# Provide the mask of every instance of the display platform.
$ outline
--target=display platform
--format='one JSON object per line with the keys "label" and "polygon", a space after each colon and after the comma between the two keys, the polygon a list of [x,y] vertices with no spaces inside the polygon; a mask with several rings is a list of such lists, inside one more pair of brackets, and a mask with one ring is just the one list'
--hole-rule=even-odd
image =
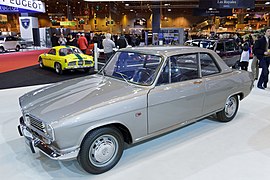
{"label": "display platform", "polygon": [[21,52],[9,52],[0,54],[0,89],[20,87],[35,85],[45,84],[57,82],[74,78],[84,76],[95,73],[93,68],[90,73],[86,73],[82,71],[67,71],[62,75],[56,74],[54,68],[47,68],[41,69],[38,64],[38,56],[43,53],[47,52],[50,49],[40,49],[34,50],[28,49]]}
{"label": "display platform", "polygon": [[32,154],[29,148],[25,145],[24,138],[19,136],[17,131],[18,119],[21,115],[18,103],[18,97],[27,92],[42,86],[32,86],[0,90],[0,147],[1,151],[0,156],[0,169],[1,179],[16,180],[23,180],[36,179],[40,180],[59,179],[67,180],[71,179],[82,180],[86,179],[105,180],[136,180],[140,179],[169,180],[245,180],[269,180],[270,158],[270,87],[263,91],[255,87],[250,95],[240,103],[240,109],[235,119],[228,123],[220,123],[208,118],[184,128],[178,130],[166,135],[125,150],[123,156],[118,164],[111,170],[106,173],[99,175],[91,175],[82,170],[76,161],[65,161],[63,162],[51,160],[40,153]]}

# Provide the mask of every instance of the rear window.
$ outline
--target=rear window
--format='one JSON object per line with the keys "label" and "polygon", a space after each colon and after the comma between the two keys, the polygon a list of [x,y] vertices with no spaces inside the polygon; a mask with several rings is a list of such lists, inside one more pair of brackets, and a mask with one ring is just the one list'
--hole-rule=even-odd
{"label": "rear window", "polygon": [[65,56],[73,53],[72,49],[70,48],[63,48],[59,50],[59,55],[61,56]]}

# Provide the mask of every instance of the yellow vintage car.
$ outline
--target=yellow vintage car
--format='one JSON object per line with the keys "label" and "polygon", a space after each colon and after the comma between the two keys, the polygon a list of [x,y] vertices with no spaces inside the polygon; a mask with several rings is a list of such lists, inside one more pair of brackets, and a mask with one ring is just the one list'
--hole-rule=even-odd
{"label": "yellow vintage car", "polygon": [[46,67],[54,68],[57,74],[62,74],[64,70],[82,69],[86,72],[89,72],[90,70],[94,65],[94,61],[92,56],[86,55],[82,53],[80,49],[74,46],[57,46],[52,48],[51,48],[48,53],[41,54],[38,59],[39,65],[41,68]]}

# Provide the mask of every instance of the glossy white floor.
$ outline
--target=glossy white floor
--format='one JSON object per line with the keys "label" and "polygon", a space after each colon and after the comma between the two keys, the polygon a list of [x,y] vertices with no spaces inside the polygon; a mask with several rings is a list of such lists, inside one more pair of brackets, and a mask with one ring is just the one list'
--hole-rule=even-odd
{"label": "glossy white floor", "polygon": [[76,161],[59,162],[49,159],[40,153],[32,154],[24,142],[24,138],[20,137],[17,131],[18,119],[20,116],[20,110],[18,104],[18,97],[24,93],[38,87],[39,86],[0,90],[0,178],[6,180],[26,180],[33,179],[37,180],[62,179],[66,180],[71,179],[102,179],[117,180],[126,179],[131,180],[146,179],[163,180],[167,179],[195,180],[269,180],[270,176],[269,172],[270,166],[270,88],[263,90],[254,88],[252,92],[245,100],[241,101],[240,108],[238,114],[234,120],[228,123],[219,123],[209,119],[205,119],[197,123],[176,131],[164,136],[134,147],[125,150],[120,162],[110,171],[101,175],[91,175],[86,173],[81,169]]}

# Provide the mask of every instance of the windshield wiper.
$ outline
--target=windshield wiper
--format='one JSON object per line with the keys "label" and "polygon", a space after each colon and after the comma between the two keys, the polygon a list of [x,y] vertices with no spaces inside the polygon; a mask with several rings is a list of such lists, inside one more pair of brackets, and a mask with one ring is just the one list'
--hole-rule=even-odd
{"label": "windshield wiper", "polygon": [[[128,78],[128,76],[122,73],[119,72],[113,72],[115,73],[121,75],[122,78],[125,80],[125,82],[130,85],[131,83],[129,82],[129,80],[125,79]],[[127,77],[125,78],[125,77]]]}

